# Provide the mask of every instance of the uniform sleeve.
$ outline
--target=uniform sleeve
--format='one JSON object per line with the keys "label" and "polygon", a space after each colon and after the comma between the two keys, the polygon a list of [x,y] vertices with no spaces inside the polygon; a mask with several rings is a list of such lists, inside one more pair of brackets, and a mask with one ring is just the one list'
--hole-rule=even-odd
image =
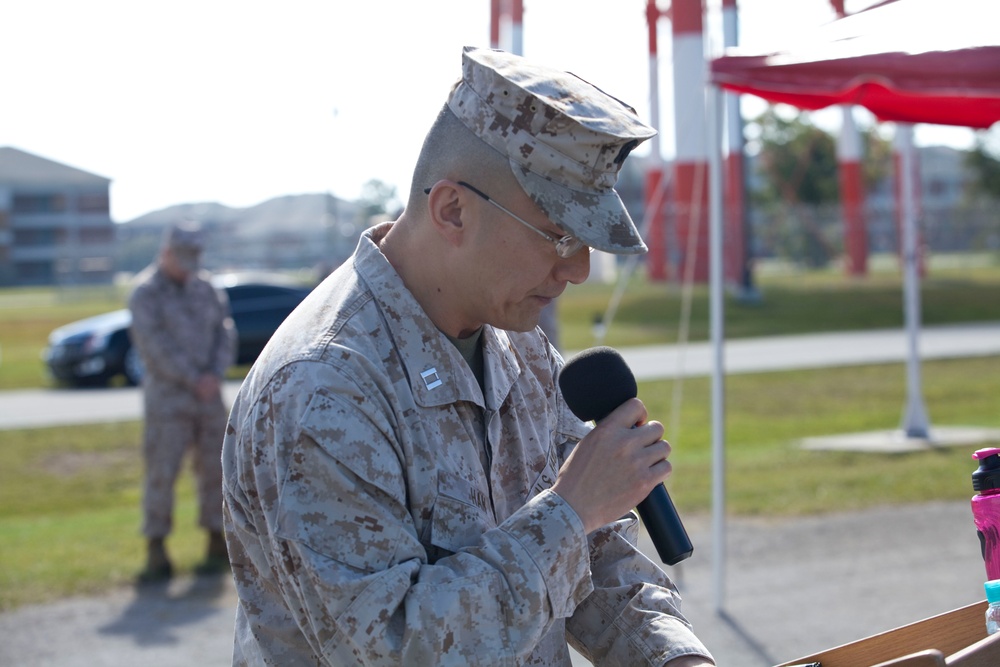
{"label": "uniform sleeve", "polygon": [[566,625],[574,647],[597,665],[661,665],[677,657],[690,654],[711,658],[711,654],[697,637],[681,610],[681,597],[668,576],[636,547],[640,521],[633,512],[625,517],[591,534],[590,541],[593,592],[577,609]]}
{"label": "uniform sleeve", "polygon": [[213,337],[214,344],[211,356],[211,364],[212,372],[220,378],[224,376],[227,369],[236,361],[237,332],[231,314],[231,309],[227,293],[222,289],[217,290],[213,288],[218,298],[220,313],[215,329]]}
{"label": "uniform sleeve", "polygon": [[[472,545],[430,563],[407,507],[404,469],[387,420],[368,399],[323,390],[312,395],[295,432],[283,432],[273,416],[281,411],[272,399],[261,399],[243,422],[253,442],[240,442],[237,488],[226,488],[228,528],[243,550],[234,554],[234,574],[240,593],[241,607],[255,636],[266,636],[269,647],[282,643],[279,619],[291,619],[294,625],[287,639],[290,653],[299,633],[326,665],[466,665],[478,663],[483,655],[493,656],[497,664],[513,664],[528,655],[556,618],[567,618],[591,590],[584,530],[573,510],[553,492],[542,492],[496,528],[484,530]],[[473,509],[457,500],[440,498],[430,530],[462,530],[464,522],[472,522]]]}
{"label": "uniform sleeve", "polygon": [[144,364],[150,371],[158,377],[164,378],[193,390],[196,384],[199,372],[192,362],[191,356],[178,346],[164,322],[165,315],[161,299],[144,285],[140,285],[131,295],[128,304],[132,319],[130,330],[131,342],[138,348]]}
{"label": "uniform sleeve", "polygon": [[[593,591],[579,606],[566,625],[573,647],[597,665],[659,665],[688,653],[712,658],[681,611],[681,597],[668,575],[638,549],[639,519],[634,512],[592,533],[589,539]],[[561,464],[590,428],[573,415],[560,395],[558,401],[558,425],[556,435],[560,442]]]}

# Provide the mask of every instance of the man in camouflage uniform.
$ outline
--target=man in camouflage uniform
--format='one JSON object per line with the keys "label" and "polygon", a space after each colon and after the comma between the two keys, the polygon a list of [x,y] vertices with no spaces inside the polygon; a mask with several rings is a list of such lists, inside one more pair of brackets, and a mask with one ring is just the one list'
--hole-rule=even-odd
{"label": "man in camouflage uniform", "polygon": [[168,579],[174,571],[163,542],[172,529],[175,484],[186,449],[192,449],[200,509],[199,525],[209,531],[207,554],[201,572],[221,571],[229,562],[222,530],[221,447],[228,413],[220,391],[225,372],[235,356],[235,332],[225,292],[214,288],[207,273],[199,270],[202,242],[201,230],[194,224],[186,223],[168,228],[157,262],[139,275],[128,304],[133,317],[129,336],[139,352],[146,370],[143,377],[145,424],[143,449],[145,468],[143,532],[148,541],[148,559],[140,580],[148,581]]}
{"label": "man in camouflage uniform", "polygon": [[570,413],[554,381],[563,361],[536,325],[543,307],[590,272],[588,246],[616,253],[644,253],[645,247],[613,188],[622,162],[634,146],[654,133],[628,107],[579,79],[495,50],[465,49],[462,77],[426,138],[415,169],[408,204],[398,220],[366,231],[353,257],[324,281],[283,324],[245,382],[232,411],[223,450],[225,529],[238,596],[234,665],[570,665],[568,642],[598,665],[714,665],[680,610],[680,598],[669,577],[636,548],[638,521],[631,509],[671,471],[661,423],[647,421],[643,403],[632,398],[591,430]]}

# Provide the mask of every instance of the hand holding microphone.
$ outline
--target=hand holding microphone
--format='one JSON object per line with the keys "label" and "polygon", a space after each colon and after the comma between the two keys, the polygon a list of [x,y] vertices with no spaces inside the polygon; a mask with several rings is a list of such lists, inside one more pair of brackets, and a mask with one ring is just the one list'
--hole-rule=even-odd
{"label": "hand holding microphone", "polygon": [[[581,420],[599,422],[594,435],[605,425],[605,420],[611,416],[609,427],[615,425],[614,419],[630,418],[642,403],[630,403],[637,395],[637,386],[633,374],[620,354],[611,347],[597,347],[584,351],[565,364],[558,378],[559,386],[570,409]],[[693,545],[662,482],[657,482],[650,493],[638,505],[638,511],[662,561],[672,566],[693,554]],[[669,463],[654,458],[649,467],[650,471],[664,470],[669,473]],[[639,456],[656,457],[655,446],[650,446],[638,451]],[[647,441],[651,436],[647,431],[634,434],[639,441]],[[641,414],[631,424],[645,423],[645,411],[641,409]],[[636,439],[626,439],[625,445],[635,447]],[[656,440],[663,436],[661,426]],[[645,425],[638,429],[649,429],[653,425]],[[622,411],[615,410],[627,403]]]}

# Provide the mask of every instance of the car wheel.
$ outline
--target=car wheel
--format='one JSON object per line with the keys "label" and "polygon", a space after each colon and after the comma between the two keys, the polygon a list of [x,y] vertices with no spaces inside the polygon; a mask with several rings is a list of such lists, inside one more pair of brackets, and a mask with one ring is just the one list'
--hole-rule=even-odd
{"label": "car wheel", "polygon": [[123,368],[126,380],[129,385],[135,386],[140,385],[144,374],[144,366],[137,349],[133,345],[129,345],[124,356]]}

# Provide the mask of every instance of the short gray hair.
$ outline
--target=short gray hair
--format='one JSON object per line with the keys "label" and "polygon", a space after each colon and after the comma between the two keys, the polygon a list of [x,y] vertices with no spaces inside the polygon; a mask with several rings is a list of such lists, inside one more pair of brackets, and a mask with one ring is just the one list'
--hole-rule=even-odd
{"label": "short gray hair", "polygon": [[520,188],[511,170],[508,158],[482,140],[473,132],[445,105],[441,110],[426,136],[415,166],[410,191],[408,206],[417,207],[425,196],[424,190],[441,179],[464,180],[490,193],[508,192],[510,188]]}

